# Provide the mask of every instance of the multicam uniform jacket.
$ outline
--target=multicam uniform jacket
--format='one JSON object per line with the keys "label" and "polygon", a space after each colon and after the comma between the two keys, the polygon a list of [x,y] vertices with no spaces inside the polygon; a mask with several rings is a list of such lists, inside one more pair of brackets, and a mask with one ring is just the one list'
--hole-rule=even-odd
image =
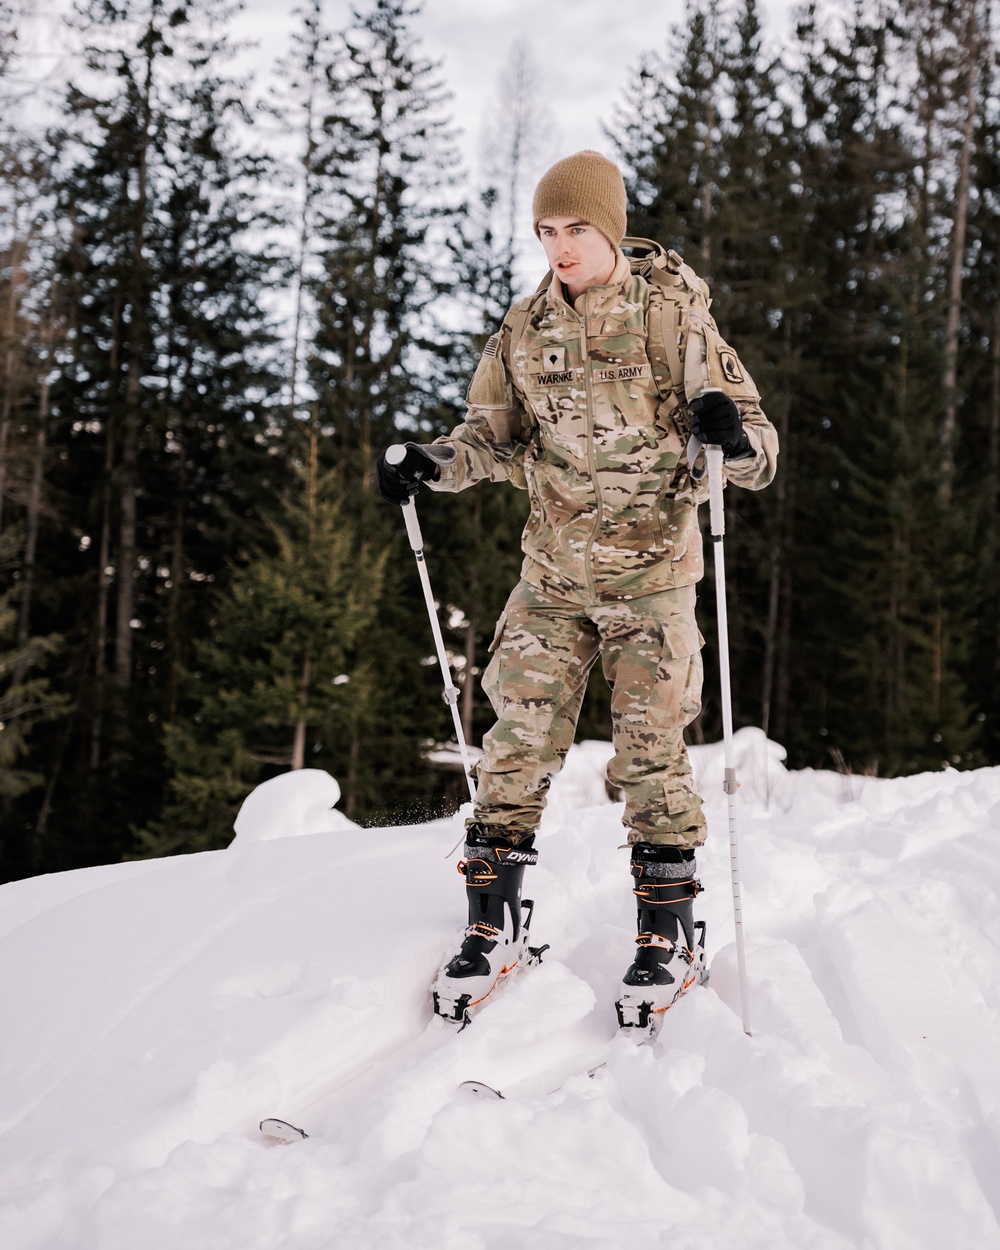
{"label": "multicam uniform jacket", "polygon": [[[707,494],[707,483],[693,480],[685,455],[690,425],[681,378],[668,366],[669,385],[662,394],[647,349],[647,322],[653,285],[633,272],[621,253],[609,285],[590,288],[571,307],[555,275],[543,298],[536,299],[518,342],[511,342],[512,311],[486,347],[469,391],[467,420],[440,442],[456,447],[456,462],[443,468],[434,489],[457,491],[485,478],[508,479],[528,490],[532,510],[522,537],[524,580],[548,593],[584,603],[624,600],[698,582],[704,571],[697,505]],[[735,484],[757,490],[771,482],[776,467],[777,435],[761,410],[757,391],[732,349],[721,339],[710,316],[698,320],[692,295],[690,317],[679,315],[669,354],[682,361],[694,325],[703,336],[712,380],[737,401],[753,454],[725,464],[725,477]]]}

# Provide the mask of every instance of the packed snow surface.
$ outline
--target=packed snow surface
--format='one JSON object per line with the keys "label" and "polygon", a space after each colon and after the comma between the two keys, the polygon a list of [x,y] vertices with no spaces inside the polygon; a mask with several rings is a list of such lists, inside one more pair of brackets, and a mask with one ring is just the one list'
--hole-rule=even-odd
{"label": "packed snow surface", "polygon": [[[358,830],[331,809],[337,782],[314,771],[279,778],[250,795],[227,851],[41,877],[0,887],[0,1245],[6,1250],[459,1250],[641,1250],[645,1247],[792,1250],[984,1250],[1000,1246],[1000,768],[886,780],[784,770],[781,749],[753,730],[736,735],[741,788],[736,803],[753,1036],[741,1026],[721,748],[696,748],[693,761],[707,799],[712,838],[698,857],[711,977],[668,1014],[658,1039],[640,1048],[615,1034],[615,988],[631,957],[634,916],[620,808],[603,794],[604,743],[581,743],[554,789],[525,891],[537,901],[532,941],[552,944],[543,964],[514,980],[462,1033],[431,1017],[427,986],[462,929],[465,893],[454,868],[464,815],[412,827]],[[293,1145],[268,1145],[257,1126],[268,1115],[299,1123],[311,1136]],[[503,1100],[473,1098],[459,1086],[472,1077],[502,1090]]]}

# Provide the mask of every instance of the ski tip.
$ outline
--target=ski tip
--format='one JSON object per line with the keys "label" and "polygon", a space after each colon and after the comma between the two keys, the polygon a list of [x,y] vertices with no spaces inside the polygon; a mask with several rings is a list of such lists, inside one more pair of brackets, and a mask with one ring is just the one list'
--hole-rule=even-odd
{"label": "ski tip", "polygon": [[262,1135],[275,1142],[287,1144],[307,1139],[308,1135],[304,1130],[283,1120],[275,1118],[267,1118],[260,1122],[259,1128]]}
{"label": "ski tip", "polygon": [[476,1080],[467,1080],[460,1083],[459,1089],[468,1096],[472,1097],[503,1100],[504,1096],[500,1091],[483,1082]]}

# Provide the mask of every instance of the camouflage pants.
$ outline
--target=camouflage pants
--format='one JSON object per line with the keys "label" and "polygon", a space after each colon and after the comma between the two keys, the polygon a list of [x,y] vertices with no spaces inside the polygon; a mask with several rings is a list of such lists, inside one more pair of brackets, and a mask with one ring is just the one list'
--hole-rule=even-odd
{"label": "camouflage pants", "polygon": [[707,832],[699,795],[694,788],[682,731],[699,712],[702,680],[701,641],[695,620],[695,586],[689,586],[621,602],[587,605],[560,600],[522,580],[515,588],[498,623],[492,657],[482,681],[499,720],[484,738],[484,753],[477,769],[478,788],[473,820],[518,841],[538,826],[552,776],[559,770],[572,743],[590,671],[599,653],[612,694],[612,729],[614,756],[607,769],[608,780],[626,795],[624,821],[630,840],[689,847],[703,844]]}

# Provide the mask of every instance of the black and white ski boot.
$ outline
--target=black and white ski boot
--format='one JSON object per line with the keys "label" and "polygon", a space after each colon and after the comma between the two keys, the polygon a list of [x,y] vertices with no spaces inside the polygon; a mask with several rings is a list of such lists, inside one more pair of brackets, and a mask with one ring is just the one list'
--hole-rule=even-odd
{"label": "black and white ski boot", "polygon": [[499,985],[526,964],[539,962],[546,947],[529,948],[528,933],[534,903],[520,897],[524,867],[537,863],[537,851],[533,849],[533,836],[514,846],[505,836],[490,833],[481,826],[471,826],[466,835],[465,858],[457,865],[466,882],[470,919],[459,953],[441,968],[432,989],[435,1014],[464,1026],[475,1011]]}
{"label": "black and white ski boot", "polygon": [[695,851],[639,842],[632,847],[631,872],[636,881],[638,950],[634,961],[625,974],[616,1006],[620,1029],[655,1034],[665,1013],[690,987],[706,982],[705,922],[693,920],[693,901],[702,888],[695,878]]}

